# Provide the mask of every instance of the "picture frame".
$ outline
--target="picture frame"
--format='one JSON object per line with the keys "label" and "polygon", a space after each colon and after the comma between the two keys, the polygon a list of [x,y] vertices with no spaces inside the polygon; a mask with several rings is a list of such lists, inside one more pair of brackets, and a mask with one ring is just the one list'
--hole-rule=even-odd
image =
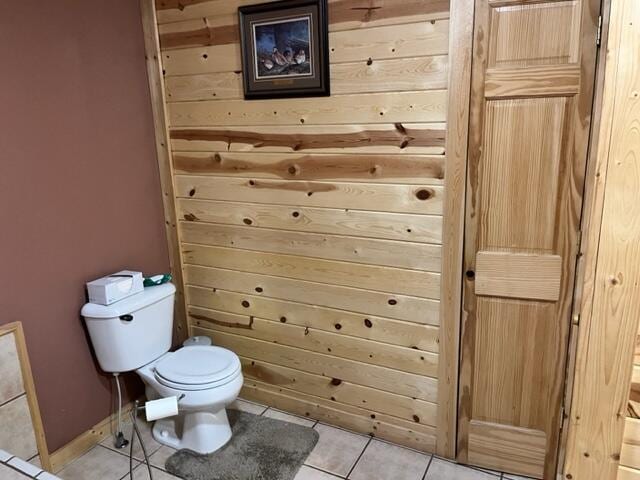
{"label": "picture frame", "polygon": [[276,2],[242,7],[238,8],[243,74],[244,99],[267,99],[318,96],[330,96],[327,0],[283,0]]}

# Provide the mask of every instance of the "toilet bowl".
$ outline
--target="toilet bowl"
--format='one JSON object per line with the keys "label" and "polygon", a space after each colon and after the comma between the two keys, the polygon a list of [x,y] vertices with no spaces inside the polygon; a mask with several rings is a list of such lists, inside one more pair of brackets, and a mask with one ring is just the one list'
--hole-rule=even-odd
{"label": "toilet bowl", "polygon": [[83,306],[82,311],[99,364],[104,371],[115,373],[135,371],[145,383],[147,400],[152,400],[173,396],[178,397],[179,412],[176,416],[156,421],[153,427],[153,436],[158,442],[178,449],[187,448],[203,454],[212,452],[222,447],[232,436],[225,408],[237,398],[243,383],[240,360],[234,353],[221,347],[197,345],[184,346],[173,352],[169,351],[171,347],[175,287],[170,283],[146,288],[142,292],[108,306],[89,303]]}
{"label": "toilet bowl", "polygon": [[234,353],[223,348],[211,346],[189,346],[166,354],[155,361],[136,370],[146,385],[146,395],[149,400],[173,396],[179,397],[179,412],[177,416],[156,421],[152,429],[153,437],[160,443],[179,449],[186,448],[203,454],[214,452],[226,444],[231,437],[231,430],[227,417],[225,408],[236,399],[243,384],[243,378],[239,359]]}

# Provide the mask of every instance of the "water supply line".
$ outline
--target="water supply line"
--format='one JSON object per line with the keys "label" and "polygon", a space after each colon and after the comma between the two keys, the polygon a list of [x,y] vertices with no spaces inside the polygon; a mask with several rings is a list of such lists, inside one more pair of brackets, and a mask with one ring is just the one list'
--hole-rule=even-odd
{"label": "water supply line", "polygon": [[127,446],[129,442],[124,436],[122,428],[122,395],[121,388],[119,380],[119,373],[113,373],[115,381],[117,388],[118,406],[117,415],[117,427],[114,444],[116,448],[121,449]]}

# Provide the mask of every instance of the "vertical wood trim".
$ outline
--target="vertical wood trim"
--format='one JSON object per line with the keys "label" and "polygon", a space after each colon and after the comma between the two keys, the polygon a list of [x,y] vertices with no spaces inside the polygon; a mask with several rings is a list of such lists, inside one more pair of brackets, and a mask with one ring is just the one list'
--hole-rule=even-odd
{"label": "vertical wood trim", "polygon": [[448,121],[446,140],[447,160],[445,170],[445,191],[442,260],[441,311],[439,358],[438,410],[436,451],[441,457],[455,458],[456,452],[458,370],[458,356],[461,308],[462,272],[466,176],[473,37],[474,0],[458,0],[451,3],[450,20],[450,37],[449,50],[450,54]]}
{"label": "vertical wood trim", "polygon": [[640,4],[635,0],[613,0],[611,7],[602,112],[596,167],[592,177],[593,193],[586,208],[589,218],[584,221],[589,227],[584,262],[584,284],[581,299],[581,314],[573,393],[564,477],[585,480],[609,480],[617,477],[631,377],[633,352],[638,328],[640,260],[640,138],[637,125],[640,121],[640,105],[637,57],[640,53]]}
{"label": "vertical wood trim", "polygon": [[145,57],[153,115],[158,165],[160,177],[165,218],[165,227],[169,252],[171,272],[176,289],[176,298],[174,314],[174,341],[181,342],[189,335],[188,331],[181,256],[177,225],[173,178],[174,178],[171,160],[166,110],[166,103],[164,95],[164,81],[160,55],[159,41],[154,0],[140,0],[140,4],[145,47]]}
{"label": "vertical wood trim", "polygon": [[[580,329],[579,322],[583,296],[589,295],[588,291],[592,282],[596,264],[589,265],[585,263],[585,254],[592,244],[597,246],[599,235],[599,229],[602,210],[594,211],[597,196],[602,194],[604,182],[606,178],[606,161],[604,170],[602,163],[603,159],[598,149],[608,143],[608,139],[604,138],[600,141],[600,135],[605,133],[603,127],[604,115],[603,96],[607,48],[601,47],[597,52],[591,134],[585,179],[581,224],[579,256],[576,266],[576,277],[574,287],[574,294],[567,361],[565,391],[563,402],[565,413],[563,417],[558,459],[558,472],[561,474],[565,461],[569,426],[569,409],[572,404],[578,339]],[[606,45],[608,37],[611,0],[603,0],[601,10],[602,20],[601,45]]]}
{"label": "vertical wood trim", "polygon": [[19,359],[20,366],[23,384],[25,390],[38,452],[43,470],[51,471],[51,463],[39,406],[27,349],[24,333],[21,322],[14,322],[0,326],[0,336],[11,333],[15,334],[16,347]]}

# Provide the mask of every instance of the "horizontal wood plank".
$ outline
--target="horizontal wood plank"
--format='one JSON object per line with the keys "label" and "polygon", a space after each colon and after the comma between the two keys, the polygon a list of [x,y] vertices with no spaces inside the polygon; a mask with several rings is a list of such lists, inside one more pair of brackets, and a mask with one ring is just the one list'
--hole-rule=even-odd
{"label": "horizontal wood plank", "polygon": [[330,55],[330,63],[355,62],[370,59],[375,60],[412,57],[427,55],[448,55],[448,20],[437,20],[439,21],[411,23],[363,29],[334,32],[329,35]]}
{"label": "horizontal wood plank", "polygon": [[352,263],[299,256],[276,254],[264,252],[186,243],[182,245],[183,263],[188,264],[220,268],[317,282],[379,291],[383,291],[428,298],[432,298],[439,295],[440,275],[436,273]]}
{"label": "horizontal wood plank", "polygon": [[300,206],[337,208],[437,215],[442,214],[443,187],[428,185],[400,185],[307,181],[259,179],[236,177],[222,177],[186,175],[175,175],[175,191],[177,197],[210,200],[222,200],[233,201],[241,199],[253,203],[284,204]]}
{"label": "horizontal wood plank", "polygon": [[333,125],[314,126],[310,125],[229,127],[211,128],[173,128],[170,133],[173,151],[205,151],[213,154],[226,151],[237,152],[255,151],[260,152],[356,154],[397,154],[401,155],[418,154],[442,155],[444,151],[445,131],[445,123],[426,123],[410,124],[397,123],[393,124]]}
{"label": "horizontal wood plank", "polygon": [[190,306],[189,313],[192,321],[192,325],[210,330],[241,335],[246,337],[289,346],[320,353],[330,353],[334,356],[431,377],[435,377],[437,370],[438,354],[419,351],[409,348],[336,334],[331,332],[253,317],[222,312]]}
{"label": "horizontal wood plank", "polygon": [[377,389],[388,392],[433,402],[437,388],[437,381],[432,378],[350,360],[291,347],[222,332],[193,327],[193,334],[210,336],[216,344],[230,349],[239,355],[307,372],[325,376],[333,379],[352,383]]}
{"label": "horizontal wood plank", "polygon": [[[271,320],[338,333],[346,336],[350,336],[403,346],[422,351],[438,352],[438,329],[435,325],[414,323],[330,308],[259,296],[257,292],[250,294],[193,286],[188,286],[186,290],[189,305],[249,316],[258,316]],[[438,318],[435,314],[434,317],[426,320],[437,323]]]}
{"label": "horizontal wood plank", "polygon": [[424,425],[435,425],[437,410],[437,404],[354,384],[346,381],[334,382],[330,378],[245,357],[241,357],[242,367],[245,378],[253,379],[269,384],[320,397],[329,400],[366,409],[376,413],[382,413]]}
{"label": "horizontal wood plank", "polygon": [[289,125],[306,124],[310,125],[366,123],[441,122],[446,120],[446,90],[359,94],[361,95],[338,95],[324,98],[321,102],[314,98],[300,98],[293,102],[287,99],[245,101],[241,100],[214,100],[195,102],[177,102],[168,104],[168,120],[171,128],[179,127],[229,125],[241,126],[264,125]]}
{"label": "horizontal wood plank", "polygon": [[442,216],[420,215],[323,208],[260,204],[223,201],[184,199],[177,199],[178,217],[187,221],[213,223],[243,227],[248,225],[258,228],[267,228],[300,232],[351,236],[436,244],[442,244]]}
{"label": "horizontal wood plank", "polygon": [[628,467],[620,466],[618,472],[617,480],[640,480],[640,469],[633,469]]}
{"label": "horizontal wood plank", "polygon": [[[329,32],[351,30],[380,26],[422,22],[447,19],[449,15],[449,0],[329,0]],[[183,20],[166,23],[162,22],[162,18],[168,10],[164,9],[159,11],[160,22],[159,35],[161,50],[233,43],[240,43],[237,11],[229,12],[229,4],[240,3],[228,0],[224,7],[211,5],[194,18],[193,14],[184,16],[185,6],[177,11]]]}
{"label": "horizontal wood plank", "polygon": [[185,272],[187,284],[211,288],[218,288],[242,293],[255,294],[257,290],[266,297],[346,310],[418,323],[426,323],[424,318],[430,318],[433,311],[438,309],[439,302],[429,299],[357,289],[278,277],[205,267],[186,265]]}
{"label": "horizontal wood plank", "polygon": [[397,420],[387,418],[385,423],[376,415],[362,409],[357,409],[332,402],[321,401],[318,397],[303,394],[280,388],[274,388],[266,384],[252,381],[245,383],[241,395],[245,398],[276,407],[277,408],[339,426],[361,433],[379,437],[398,444],[428,452],[433,452],[435,448],[435,438],[432,434],[415,432],[416,426],[412,430],[406,427],[397,425]]}
{"label": "horizontal wood plank", "polygon": [[[434,56],[385,60],[365,60],[360,62],[337,64],[331,67],[331,94],[348,94],[371,93],[390,91],[444,90],[447,85],[447,55]],[[240,71],[173,76],[167,77],[166,86],[167,97],[169,102],[203,100],[243,99],[242,75]]]}
{"label": "horizontal wood plank", "polygon": [[[348,30],[381,25],[398,24],[448,18],[449,12],[449,0],[329,0],[329,30]],[[172,31],[163,29],[164,24],[182,22],[195,19],[199,22],[210,24],[213,18],[220,17],[235,17],[239,6],[255,4],[255,0],[156,0],[158,21],[161,31]],[[188,30],[183,27],[178,29],[183,31]]]}
{"label": "horizontal wood plank", "polygon": [[440,252],[442,246],[392,241],[307,233],[291,232],[246,226],[239,227],[183,221],[178,224],[183,242],[207,245],[229,247],[273,253],[297,255],[386,266],[392,266],[417,270],[438,271],[441,263]]}
{"label": "horizontal wood plank", "polygon": [[175,173],[185,174],[247,177],[276,179],[363,182],[370,183],[419,183],[431,185],[442,185],[444,177],[445,157],[440,155],[362,155],[275,153],[231,152],[174,152],[173,159]]}
{"label": "horizontal wood plank", "polygon": [[622,448],[620,458],[620,464],[624,466],[636,469],[640,469],[640,419],[627,418],[625,422],[625,427]]}
{"label": "horizontal wood plank", "polygon": [[[448,19],[429,22],[423,22],[376,27],[368,29],[333,32],[329,33],[329,55],[331,65],[348,62],[365,62],[370,59],[374,61],[389,59],[397,59],[426,56],[448,55]],[[223,72],[236,72],[242,70],[240,43],[228,43],[229,35],[235,35],[224,28],[221,36],[225,43],[201,44],[193,47],[174,50],[163,50],[162,55],[162,64],[167,77],[179,75],[192,75]],[[183,34],[171,34],[171,43],[176,44],[176,36],[183,36]],[[196,35],[200,36],[205,31],[199,30]]]}

